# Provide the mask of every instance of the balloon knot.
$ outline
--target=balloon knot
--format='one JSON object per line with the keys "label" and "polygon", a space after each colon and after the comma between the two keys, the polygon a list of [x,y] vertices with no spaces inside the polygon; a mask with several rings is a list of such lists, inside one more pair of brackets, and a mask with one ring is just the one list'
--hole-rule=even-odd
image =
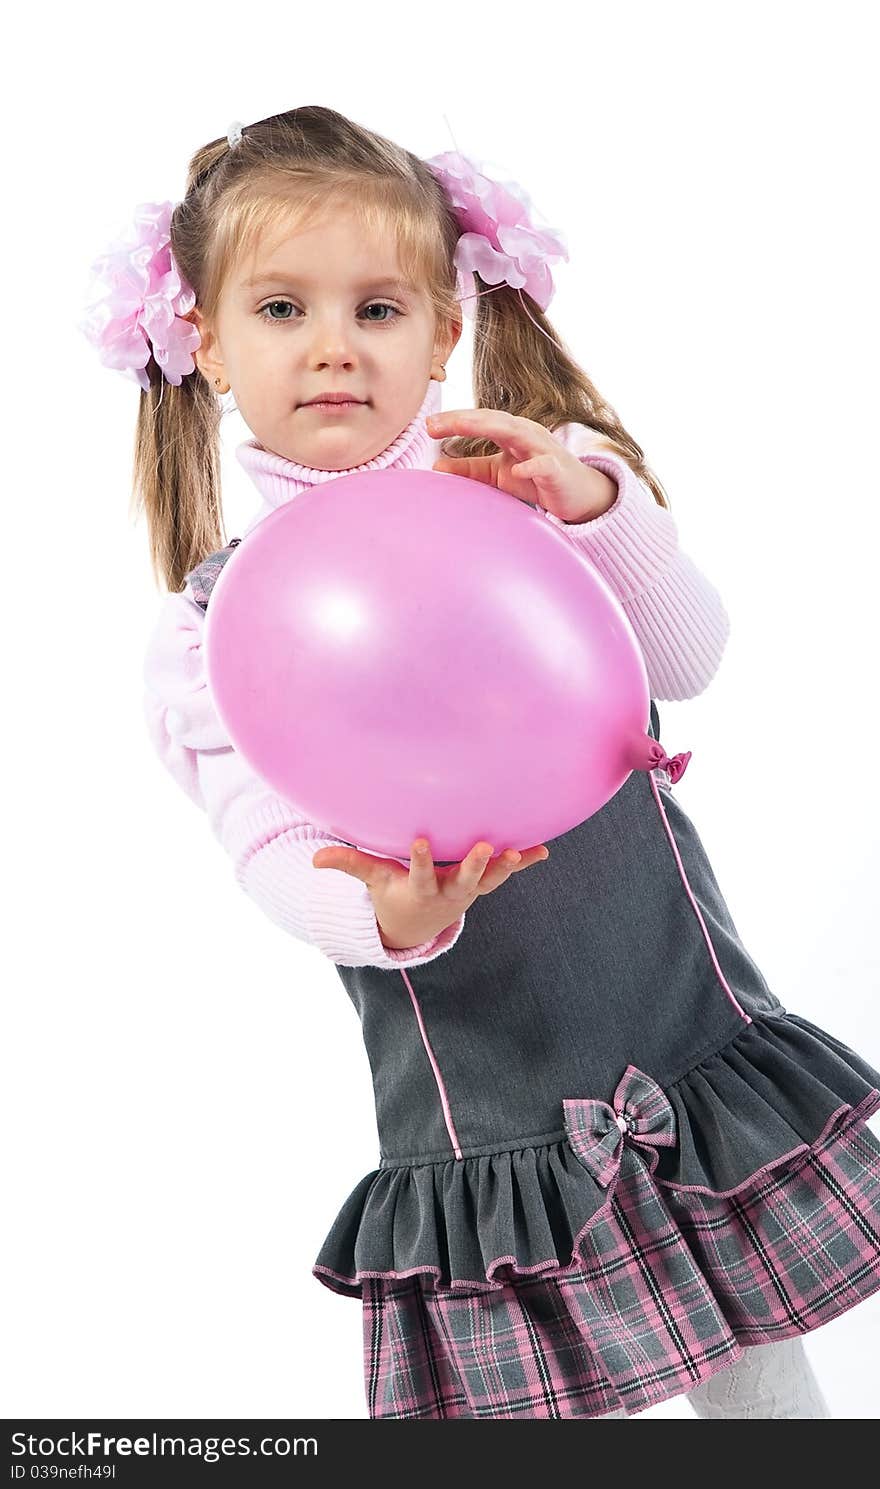
{"label": "balloon knot", "polygon": [[693,753],[689,751],[680,752],[670,757],[666,753],[659,741],[649,739],[646,753],[647,763],[643,768],[647,770],[661,769],[666,770],[670,778],[673,785],[682,778]]}

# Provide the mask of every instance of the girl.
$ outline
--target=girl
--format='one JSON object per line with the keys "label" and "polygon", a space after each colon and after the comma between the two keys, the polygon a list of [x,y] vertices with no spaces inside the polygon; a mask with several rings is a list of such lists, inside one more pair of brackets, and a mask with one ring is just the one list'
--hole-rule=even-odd
{"label": "girl", "polygon": [[[324,107],[303,107],[230,133],[195,154],[183,201],[141,209],[134,239],[97,264],[113,281],[110,297],[85,326],[104,359],[141,383],[135,466],[156,571],[169,586],[145,660],[147,723],[163,763],[209,818],[242,887],[272,920],[332,959],[361,1019],[375,1090],[381,1160],[346,1199],[312,1267],[318,1281],[363,1303],[365,1385],[371,1418],[622,1418],[683,1392],[699,1417],[820,1418],[830,1415],[804,1356],[802,1337],[880,1288],[880,1145],[864,1120],[880,1106],[880,1073],[838,1039],[781,1005],[741,941],[696,831],[673,790],[690,757],[662,751],[656,701],[698,695],[717,670],[730,625],[717,593],[681,551],[666,499],[635,441],[557,340],[544,313],[553,292],[549,261],[567,257],[559,238],[536,224],[524,192],[491,179],[456,151],[426,162]],[[460,865],[434,866],[427,841],[414,842],[410,861],[381,858],[329,837],[258,780],[232,747],[210,703],[200,647],[213,582],[241,539],[222,546],[218,468],[220,396],[229,390],[254,436],[236,451],[264,501],[243,539],[273,508],[346,471],[432,467],[483,479],[537,508],[598,568],[624,606],[647,659],[653,767],[634,771],[603,809],[564,835],[518,854],[478,842]],[[439,414],[437,394],[469,297],[475,296],[475,410]]]}

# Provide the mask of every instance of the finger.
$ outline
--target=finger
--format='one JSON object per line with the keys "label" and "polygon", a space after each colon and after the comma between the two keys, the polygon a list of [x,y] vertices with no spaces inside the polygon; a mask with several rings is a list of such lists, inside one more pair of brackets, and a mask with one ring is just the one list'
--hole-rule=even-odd
{"label": "finger", "polygon": [[414,841],[411,854],[409,875],[411,884],[417,892],[427,894],[436,892],[437,887],[436,872],[428,838],[419,838]]}
{"label": "finger", "polygon": [[562,475],[562,463],[554,453],[543,453],[512,465],[510,473],[519,478],[530,479],[542,488],[552,490],[558,485]]}
{"label": "finger", "polygon": [[478,892],[488,892],[495,889],[509,877],[518,867],[522,855],[518,850],[508,849],[492,859],[486,868],[480,881]]}
{"label": "finger", "polygon": [[513,873],[519,872],[550,856],[545,844],[525,850],[508,849],[490,864],[479,883],[481,892],[484,888],[495,888]]}
{"label": "finger", "polygon": [[313,855],[312,863],[315,868],[334,868],[351,873],[355,872],[359,856],[356,850],[349,847],[334,846],[320,849]]}
{"label": "finger", "polygon": [[317,868],[338,868],[347,867],[345,856],[350,850],[337,847],[326,847],[314,852],[312,860],[313,866]]}
{"label": "finger", "polygon": [[547,440],[553,437],[545,427],[532,420],[500,410],[480,408],[480,409],[444,411],[426,418],[426,427],[431,437],[439,439],[452,434],[460,434],[465,436],[490,438],[517,458],[524,458],[546,448]]}
{"label": "finger", "polygon": [[433,464],[433,470],[482,481],[494,485],[498,462],[498,456],[476,456],[472,457],[441,457]]}
{"label": "finger", "polygon": [[549,853],[544,845],[521,851],[509,849],[497,857],[487,868],[481,879],[478,892],[480,893],[492,891],[513,874],[519,872],[548,857]]}
{"label": "finger", "polygon": [[375,885],[393,868],[400,869],[391,859],[375,857],[361,853],[355,848],[348,846],[330,846],[317,850],[312,859],[313,866],[319,869],[326,868],[334,868],[359,879],[367,885]]}
{"label": "finger", "polygon": [[494,852],[494,848],[484,841],[480,841],[473,847],[465,858],[452,873],[453,886],[471,897],[476,893],[480,882]]}
{"label": "finger", "polygon": [[550,855],[546,845],[541,845],[522,851],[520,861],[515,867],[513,871],[517,872],[529,867],[536,863],[546,860]]}

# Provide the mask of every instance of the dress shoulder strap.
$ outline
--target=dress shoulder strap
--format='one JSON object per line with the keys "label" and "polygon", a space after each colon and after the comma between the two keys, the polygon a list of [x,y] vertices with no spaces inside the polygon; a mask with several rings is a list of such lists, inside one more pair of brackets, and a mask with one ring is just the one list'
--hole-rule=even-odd
{"label": "dress shoulder strap", "polygon": [[190,583],[194,600],[206,612],[210,595],[222,569],[237,545],[241,542],[241,538],[234,538],[223,548],[205,558],[191,571],[185,577]]}

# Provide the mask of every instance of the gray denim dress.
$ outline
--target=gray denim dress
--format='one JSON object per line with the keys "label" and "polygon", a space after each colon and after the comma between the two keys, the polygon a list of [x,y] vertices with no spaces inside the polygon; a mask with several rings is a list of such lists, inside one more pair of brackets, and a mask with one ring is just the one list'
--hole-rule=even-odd
{"label": "gray denim dress", "polygon": [[[638,770],[595,815],[550,842],[550,858],[473,901],[456,945],[430,962],[398,968],[336,966],[358,1013],[372,1073],[380,1151],[379,1165],[358,1182],[336,1217],[312,1268],[317,1279],[338,1293],[364,1297],[367,1279],[425,1275],[439,1292],[500,1284],[572,1260],[575,1242],[604,1204],[603,1163],[634,1119],[614,1100],[625,1079],[645,1097],[646,1129],[655,1096],[667,1112],[669,1132],[651,1151],[655,1181],[708,1195],[728,1194],[773,1163],[816,1144],[837,1114],[880,1106],[880,1072],[825,1030],[783,1008],[741,940],[699,837],[664,769]],[[234,542],[195,570],[194,593],[202,606]],[[583,1132],[584,1113],[607,1115],[591,1134]],[[661,721],[652,700],[649,733],[659,742]],[[867,1160],[880,1172],[875,1142]]]}

